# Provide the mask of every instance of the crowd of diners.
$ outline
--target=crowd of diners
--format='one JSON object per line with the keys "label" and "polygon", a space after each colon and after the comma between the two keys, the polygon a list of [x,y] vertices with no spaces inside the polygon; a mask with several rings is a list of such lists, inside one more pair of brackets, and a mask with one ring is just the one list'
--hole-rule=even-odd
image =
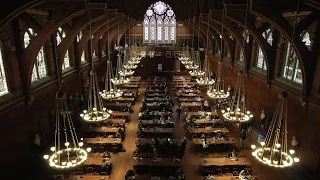
{"label": "crowd of diners", "polygon": [[186,123],[186,127],[188,132],[187,137],[190,137],[194,147],[195,151],[199,152],[200,158],[200,167],[199,172],[203,175],[205,180],[229,179],[233,178],[252,179],[256,177],[256,174],[252,170],[250,162],[241,153],[236,151],[236,142],[234,138],[230,136],[230,133],[223,119],[220,119],[218,112],[220,106],[225,102],[221,101],[212,101],[211,105],[208,98],[202,96],[201,89],[192,84],[192,78],[185,76],[178,76],[173,78],[173,82],[176,86],[176,94],[180,103],[179,110],[183,113]]}
{"label": "crowd of diners", "polygon": [[133,154],[133,159],[135,160],[134,171],[140,176],[149,176],[155,178],[169,178],[184,179],[184,175],[180,169],[180,161],[184,154],[186,147],[186,137],[178,141],[175,137],[175,122],[172,109],[174,105],[173,101],[169,94],[167,84],[167,79],[162,77],[152,77],[147,80],[146,89],[139,112],[136,148]]}

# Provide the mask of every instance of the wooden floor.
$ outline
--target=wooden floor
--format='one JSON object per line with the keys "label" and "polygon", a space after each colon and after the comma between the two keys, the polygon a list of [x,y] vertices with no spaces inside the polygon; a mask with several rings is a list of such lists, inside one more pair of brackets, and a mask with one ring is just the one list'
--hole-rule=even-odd
{"label": "wooden floor", "polygon": [[[130,116],[131,121],[126,123],[126,138],[122,143],[127,152],[122,152],[113,155],[113,169],[110,178],[113,180],[123,180],[126,172],[133,167],[134,162],[133,157],[133,152],[136,148],[136,142],[137,138],[136,134],[138,126],[137,119],[138,121],[138,113],[141,106],[141,101],[144,95],[145,90],[145,82],[142,82],[139,91],[140,96],[133,107],[134,112]],[[263,165],[255,161],[252,157],[250,148],[251,142],[250,136],[248,137],[245,149],[241,151],[250,159],[253,165],[253,169],[257,172],[259,176],[259,180],[284,180],[289,179],[300,180],[304,180],[304,178],[298,176],[293,169],[286,170],[282,169],[274,169]],[[194,151],[193,146],[188,139],[185,155],[182,160],[182,164],[181,168],[186,175],[186,180],[202,180],[204,179],[198,172],[200,162],[199,161],[200,153]],[[175,136],[177,140],[179,140],[186,135],[185,134],[184,121],[180,121],[176,126],[176,132]],[[231,132],[231,136],[237,138],[237,146],[239,146],[239,130],[232,125],[229,125],[228,128]],[[175,110],[177,107],[178,102],[174,101],[175,105],[173,110],[175,118]],[[176,99],[173,91],[171,89],[170,94],[173,99]],[[182,120],[185,117],[181,117]]]}

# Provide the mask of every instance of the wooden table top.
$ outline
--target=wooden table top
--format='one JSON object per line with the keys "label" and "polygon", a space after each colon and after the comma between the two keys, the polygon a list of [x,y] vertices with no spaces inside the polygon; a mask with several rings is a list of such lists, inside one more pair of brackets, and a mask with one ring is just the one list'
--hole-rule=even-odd
{"label": "wooden table top", "polygon": [[143,132],[148,133],[173,133],[175,132],[175,128],[162,128],[157,127],[153,128],[144,128]]}
{"label": "wooden table top", "polygon": [[116,116],[129,117],[130,115],[130,113],[126,112],[117,111],[113,111],[111,114],[112,116]]}
{"label": "wooden table top", "polygon": [[[179,98],[179,101],[182,102],[197,102],[196,98],[192,97],[190,98]],[[201,97],[201,99],[202,99],[202,98]]]}
{"label": "wooden table top", "polygon": [[[139,120],[142,122],[138,122],[144,125],[150,125],[157,124],[161,124],[161,121],[157,119],[153,119],[155,120]],[[172,121],[168,122],[170,123],[162,124],[164,125],[169,124],[174,122]]]}
{"label": "wooden table top", "polygon": [[84,142],[92,144],[121,144],[122,141],[121,138],[86,138],[85,137]]}
{"label": "wooden table top", "polygon": [[90,127],[92,128],[87,128],[86,131],[89,132],[93,132],[91,131],[97,132],[101,132],[112,133],[116,133],[120,130],[119,129],[118,127]]}
{"label": "wooden table top", "polygon": [[85,175],[73,175],[69,176],[66,180],[109,180],[110,178],[109,176],[97,175],[91,175],[87,174]]}
{"label": "wooden table top", "polygon": [[211,128],[205,127],[207,128],[195,128],[192,130],[189,131],[192,133],[211,133],[218,132],[225,133],[229,133],[229,130],[226,128],[213,128],[209,127]]}
{"label": "wooden table top", "polygon": [[[224,175],[220,176],[213,176],[214,178],[214,180],[240,180],[240,177],[238,176],[227,175]],[[250,180],[252,180],[257,176],[252,176],[251,175]]]}
{"label": "wooden table top", "polygon": [[[212,138],[206,138],[206,142],[208,145],[211,144],[234,144],[237,142],[233,140],[223,140],[215,139],[215,140]],[[202,145],[202,141],[201,138],[193,138],[192,140],[194,144],[198,145]]]}
{"label": "wooden table top", "polygon": [[109,119],[105,122],[112,122],[114,124],[124,124],[126,121],[126,119],[116,118],[112,118],[114,119]]}
{"label": "wooden table top", "polygon": [[[91,156],[90,155],[84,163],[84,165],[90,165],[92,164],[97,165],[101,165],[103,159],[106,159],[99,156],[97,157]],[[107,160],[110,162],[111,164],[111,158]]]}
{"label": "wooden table top", "polygon": [[180,166],[180,162],[175,162],[174,163],[173,158],[157,158],[157,160],[155,160],[152,158],[144,158],[142,159],[134,162],[134,165],[141,165],[158,166]]}
{"label": "wooden table top", "polygon": [[[211,120],[203,119],[196,119],[191,121],[194,122],[196,124],[212,124],[212,118]],[[224,120],[218,119],[216,119],[217,123],[222,123],[223,121]]]}
{"label": "wooden table top", "polygon": [[202,106],[202,104],[198,102],[193,102],[189,103],[183,102],[179,105],[181,105],[181,107],[195,107]]}
{"label": "wooden table top", "polygon": [[[201,116],[202,114],[202,112],[200,111],[196,111],[198,112],[189,112],[188,111],[187,116]],[[213,112],[205,112],[207,113],[211,113],[211,115],[217,115],[217,113]]]}
{"label": "wooden table top", "polygon": [[220,157],[222,158],[200,158],[200,165],[203,166],[220,166],[243,165],[251,165],[251,164],[247,158],[238,158],[238,160],[234,161],[230,160],[230,158],[226,158]]}
{"label": "wooden table top", "polygon": [[124,97],[120,97],[116,99],[114,100],[116,101],[134,101],[134,98]]}
{"label": "wooden table top", "polygon": [[[138,138],[136,142],[137,145],[148,144],[153,144],[152,138]],[[159,142],[162,143],[166,140],[163,138],[158,138]]]}
{"label": "wooden table top", "polygon": [[186,97],[194,97],[198,96],[198,94],[190,93],[182,93],[181,96]]}

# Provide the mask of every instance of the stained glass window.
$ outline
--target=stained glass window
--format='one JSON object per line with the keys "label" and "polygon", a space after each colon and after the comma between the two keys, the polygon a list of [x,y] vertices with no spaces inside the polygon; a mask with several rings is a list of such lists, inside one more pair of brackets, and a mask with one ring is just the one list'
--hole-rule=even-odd
{"label": "stained glass window", "polygon": [[143,28],[144,33],[143,40],[144,43],[159,44],[176,43],[176,22],[175,15],[171,7],[167,4],[161,1],[158,1],[150,6],[146,12],[144,19]]}
{"label": "stained glass window", "polygon": [[306,31],[305,31],[301,34],[301,38],[302,40],[305,44],[308,49],[311,50],[311,45],[310,36],[308,32]]}
{"label": "stained glass window", "polygon": [[257,60],[256,67],[260,69],[267,70],[267,68],[265,60],[264,55],[261,48],[259,47],[258,46],[257,56]]}
{"label": "stained glass window", "polygon": [[302,74],[299,62],[295,52],[290,43],[287,43],[285,61],[283,73],[283,77],[295,82],[299,84],[302,84]]}
{"label": "stained glass window", "polygon": [[2,49],[1,42],[0,45],[0,96],[2,96],[8,93],[8,88],[6,78],[3,62]]}
{"label": "stained glass window", "polygon": [[60,27],[59,26],[56,37],[57,45],[59,45],[66,36],[66,35],[62,28]]}
{"label": "stained glass window", "polygon": [[85,62],[85,52],[83,50],[81,57],[81,62]]}
{"label": "stained glass window", "polygon": [[67,52],[66,52],[62,66],[62,70],[66,69],[66,68],[70,67],[69,53],[67,49]]}
{"label": "stained glass window", "polygon": [[44,49],[42,46],[40,50],[38,53],[36,61],[34,65],[32,73],[31,82],[37,81],[38,80],[47,76],[47,71],[45,59]]}
{"label": "stained glass window", "polygon": [[266,39],[268,43],[272,46],[273,41],[272,32],[269,27],[265,32],[262,33],[262,36]]}

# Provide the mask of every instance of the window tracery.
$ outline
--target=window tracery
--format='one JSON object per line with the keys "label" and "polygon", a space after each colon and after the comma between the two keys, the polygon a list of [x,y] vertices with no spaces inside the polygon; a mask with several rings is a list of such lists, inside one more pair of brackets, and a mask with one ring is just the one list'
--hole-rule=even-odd
{"label": "window tracery", "polygon": [[250,39],[249,33],[246,29],[245,32],[244,30],[242,35],[244,39],[245,38],[246,43],[249,43]]}
{"label": "window tracery", "polygon": [[300,35],[302,40],[303,43],[304,41],[304,43],[309,50],[311,50],[311,43],[310,36],[307,30],[305,31]]}
{"label": "window tracery", "polygon": [[85,52],[83,50],[81,57],[81,62],[85,62]]}
{"label": "window tracery", "polygon": [[77,36],[77,42],[79,42],[82,38],[83,35],[82,32],[81,30]]}
{"label": "window tracery", "polygon": [[28,28],[24,34],[24,47],[27,48],[27,47],[30,43],[33,38],[37,35],[33,30],[34,29]]}
{"label": "window tracery", "polygon": [[145,16],[144,17],[143,29],[144,33],[143,40],[144,43],[156,43],[165,44],[176,43],[176,22],[175,15],[171,7],[167,4],[161,1],[158,1],[150,6],[146,12]]}

